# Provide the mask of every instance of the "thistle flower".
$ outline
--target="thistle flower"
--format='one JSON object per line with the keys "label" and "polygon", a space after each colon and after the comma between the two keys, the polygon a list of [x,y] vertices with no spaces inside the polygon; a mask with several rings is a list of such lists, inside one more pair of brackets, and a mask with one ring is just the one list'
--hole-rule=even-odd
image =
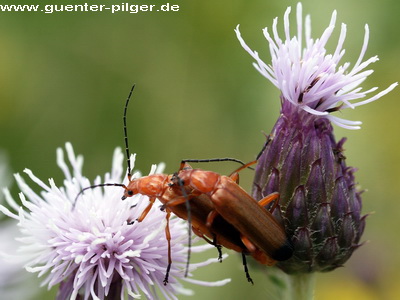
{"label": "thistle flower", "polygon": [[[71,144],[67,143],[66,150],[72,169],[72,174],[64,159],[62,149],[57,150],[57,161],[66,178],[63,187],[57,187],[53,179],[49,179],[49,186],[39,179],[28,169],[23,170],[43,191],[38,195],[28,186],[19,174],[14,175],[21,191],[20,200],[27,211],[13,200],[9,192],[5,190],[6,200],[15,213],[0,205],[0,210],[7,215],[19,221],[19,225],[22,236],[18,240],[26,245],[20,247],[19,251],[28,257],[28,263],[24,266],[28,272],[38,272],[38,276],[48,275],[42,284],[50,287],[60,283],[57,299],[112,299],[139,298],[141,294],[150,299],[158,298],[156,290],[160,291],[166,299],[177,299],[176,294],[181,293],[189,294],[192,292],[183,288],[181,280],[208,286],[224,285],[229,279],[211,283],[184,278],[187,256],[187,223],[174,217],[170,221],[172,256],[173,263],[170,271],[169,282],[165,287],[163,282],[168,262],[167,257],[167,244],[164,231],[165,213],[154,207],[142,222],[134,222],[148,204],[148,198],[139,194],[124,201],[121,200],[121,189],[110,187],[103,190],[99,188],[87,190],[78,200],[72,211],[72,204],[81,189],[91,185],[88,179],[82,175],[83,158],[74,154]],[[111,173],[106,173],[103,181],[98,176],[94,183],[109,182],[121,182],[123,155],[118,147],[114,153]],[[190,265],[189,274],[197,268],[218,261],[215,259],[204,262]],[[191,252],[199,252],[209,248],[208,246],[194,246]],[[151,172],[160,172],[163,166],[153,166]]]}
{"label": "thistle flower", "polygon": [[397,83],[372,96],[366,97],[378,88],[363,91],[359,85],[374,71],[365,69],[371,64],[379,59],[375,56],[363,61],[369,38],[368,26],[365,26],[364,41],[359,58],[351,69],[349,63],[339,64],[345,52],[342,48],[346,34],[346,25],[342,24],[338,43],[332,55],[325,47],[335,27],[336,11],[333,12],[330,23],[319,39],[313,40],[311,36],[311,23],[309,15],[305,19],[304,36],[305,44],[303,49],[303,24],[302,7],[300,2],[297,6],[297,35],[291,36],[289,30],[289,21],[290,7],[286,10],[284,17],[284,41],[279,37],[277,27],[278,20],[274,19],[271,36],[267,28],[262,31],[268,42],[272,60],[271,64],[263,63],[256,51],[252,51],[243,40],[237,27],[235,31],[242,46],[255,60],[254,67],[281,91],[281,114],[272,131],[271,140],[260,156],[253,185],[253,196],[257,199],[277,190],[280,194],[280,209],[275,210],[275,215],[284,225],[294,247],[294,257],[277,265],[289,274],[307,273],[317,271],[329,271],[343,265],[356,248],[360,247],[360,239],[365,227],[365,216],[361,216],[361,192],[357,189],[354,176],[355,168],[346,166],[343,151],[344,138],[336,143],[331,122],[348,129],[359,129],[361,122],[346,120],[332,114],[346,108],[353,108],[375,101],[392,90]]}
{"label": "thistle flower", "polygon": [[[15,239],[18,233],[18,228],[15,220],[5,220],[0,223],[0,238],[1,242],[0,246],[0,293],[2,299],[33,299],[38,295],[34,288],[35,282],[33,275],[28,273],[23,270],[24,261],[22,257],[18,259],[12,259],[7,255],[1,255],[4,253],[14,253],[15,249],[20,245]],[[25,286],[22,290],[20,286]]]}
{"label": "thistle flower", "polygon": [[[14,240],[17,233],[16,220],[3,220],[2,215],[0,215],[0,241],[1,239],[0,247],[0,294],[3,299],[32,299],[37,295],[32,291],[33,283],[27,273],[23,271],[23,260],[12,261],[8,260],[7,257],[2,256],[1,254],[14,251],[17,246],[17,241]],[[10,185],[11,174],[6,153],[0,149],[0,187],[2,188]],[[0,192],[0,204],[3,204],[3,194]],[[21,285],[24,285],[25,289],[18,288],[14,288]]]}

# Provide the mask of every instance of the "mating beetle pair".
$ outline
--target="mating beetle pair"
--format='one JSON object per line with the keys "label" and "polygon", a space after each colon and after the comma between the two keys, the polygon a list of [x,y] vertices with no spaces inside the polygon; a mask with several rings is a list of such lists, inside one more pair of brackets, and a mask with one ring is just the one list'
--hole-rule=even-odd
{"label": "mating beetle pair", "polygon": [[[183,160],[178,172],[172,175],[156,174],[135,179],[131,178],[130,156],[128,144],[126,119],[127,109],[134,85],[128,96],[124,110],[124,131],[127,159],[129,184],[125,185],[116,183],[106,183],[85,188],[80,192],[78,196],[86,190],[101,186],[119,186],[125,189],[122,199],[138,194],[147,195],[150,199],[150,203],[136,221],[141,222],[147,215],[156,199],[160,200],[166,212],[167,224],[165,230],[168,247],[168,265],[165,277],[164,284],[168,282],[169,271],[172,263],[169,225],[168,221],[172,213],[181,218],[187,220],[194,233],[218,248],[220,259],[222,246],[241,253],[247,279],[252,282],[247,269],[245,255],[250,255],[262,264],[272,265],[277,261],[289,259],[294,251],[282,225],[278,223],[272,215],[264,206],[273,201],[277,201],[280,196],[276,193],[270,194],[258,202],[238,185],[239,171],[257,162],[256,161],[246,164],[234,159],[192,160]],[[192,168],[187,162],[216,161],[222,161],[227,160],[239,162],[244,165],[228,176],[223,176],[211,171],[206,171]]]}

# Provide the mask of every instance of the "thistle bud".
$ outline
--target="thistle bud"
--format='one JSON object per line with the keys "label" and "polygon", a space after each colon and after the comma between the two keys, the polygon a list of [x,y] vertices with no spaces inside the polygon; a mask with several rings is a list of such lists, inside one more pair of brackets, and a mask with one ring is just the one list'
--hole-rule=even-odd
{"label": "thistle bud", "polygon": [[335,142],[332,125],[326,118],[316,117],[284,101],[282,112],[274,128],[271,139],[260,157],[255,176],[252,193],[255,199],[261,199],[265,195],[276,191],[281,194],[279,208],[275,214],[283,222],[287,233],[291,238],[295,252],[293,258],[287,261],[279,262],[278,266],[288,273],[320,271],[330,271],[342,265],[360,244],[360,240],[365,224],[365,216],[361,216],[361,198],[360,193],[357,189],[353,174],[356,169],[346,166],[342,147],[345,139]]}
{"label": "thistle bud", "polygon": [[373,71],[364,69],[377,60],[376,56],[362,62],[367,47],[369,35],[368,25],[365,29],[365,36],[360,56],[353,68],[348,71],[350,63],[338,64],[344,53],[342,47],[346,33],[346,25],[342,24],[338,44],[333,54],[328,54],[325,46],[335,27],[336,12],[333,12],[330,24],[319,39],[313,40],[311,36],[311,23],[309,15],[305,19],[305,48],[302,47],[303,36],[302,7],[300,2],[297,7],[297,36],[291,37],[289,29],[290,6],[286,11],[284,18],[285,41],[279,38],[276,18],[273,24],[273,38],[269,35],[268,28],[264,29],[264,35],[269,43],[272,60],[271,64],[264,63],[259,57],[257,52],[251,50],[242,39],[238,27],[236,31],[238,38],[244,48],[256,61],[254,65],[258,71],[280,89],[282,106],[280,115],[274,127],[257,165],[252,194],[258,200],[273,192],[280,192],[280,202],[273,214],[284,226],[293,244],[294,254],[291,259],[277,263],[281,269],[290,274],[329,271],[343,265],[360,245],[361,236],[364,230],[366,216],[361,214],[361,191],[357,189],[354,173],[356,169],[346,166],[343,150],[344,138],[337,142],[334,137],[332,123],[348,129],[359,129],[361,122],[342,119],[332,115],[336,112],[346,108],[353,108],[374,101],[392,90],[398,83],[393,84],[386,89],[365,100],[356,102],[351,101],[362,99],[378,88],[363,91],[358,85]]}

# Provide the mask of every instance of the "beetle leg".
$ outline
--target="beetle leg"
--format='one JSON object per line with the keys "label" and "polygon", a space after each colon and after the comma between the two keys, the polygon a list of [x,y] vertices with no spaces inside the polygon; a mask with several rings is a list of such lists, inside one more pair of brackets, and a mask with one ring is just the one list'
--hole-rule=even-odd
{"label": "beetle leg", "polygon": [[233,172],[229,177],[237,184],[239,184],[239,173],[237,172]]}
{"label": "beetle leg", "polygon": [[262,264],[269,266],[273,266],[276,262],[275,260],[270,257],[265,253],[262,251],[258,249],[254,252],[250,253],[252,257]]}
{"label": "beetle leg", "polygon": [[[189,265],[191,253],[191,228],[192,230],[191,222],[191,218],[190,205],[189,200],[195,196],[191,194],[188,194],[184,188],[182,180],[177,176],[177,180],[182,192],[183,196],[178,196],[173,199],[166,202],[163,206],[170,215],[170,211],[169,207],[172,207],[181,204],[185,203],[186,205],[187,212],[188,230],[188,252],[186,269],[185,273],[185,277],[189,276],[188,275],[189,269]],[[170,253],[170,243],[169,246],[168,244]]]}
{"label": "beetle leg", "polygon": [[215,210],[212,210],[208,215],[206,221],[206,225],[210,230],[211,232],[211,228],[213,221],[214,223],[215,218],[220,214]]}
{"label": "beetle leg", "polygon": [[217,248],[218,254],[218,260],[221,264],[222,260],[222,246],[218,244],[217,243],[217,236],[213,233],[212,232],[213,236],[213,242],[212,242],[215,247]]}
{"label": "beetle leg", "polygon": [[239,173],[240,171],[249,167],[252,165],[257,163],[257,160],[250,162],[246,164],[245,164],[237,169],[229,175],[230,178],[238,184],[239,184]]}
{"label": "beetle leg", "polygon": [[241,234],[241,239],[243,243],[246,247],[251,253],[256,251],[257,249],[255,245],[246,237],[242,235]]}
{"label": "beetle leg", "polygon": [[242,260],[246,277],[249,283],[250,282],[253,286],[254,284],[252,278],[251,278],[248,270],[246,258],[244,253],[242,251]]}
{"label": "beetle leg", "polygon": [[165,277],[163,283],[164,281],[164,285],[167,285],[168,281],[169,274],[172,262],[171,251],[171,237],[169,227],[169,221],[171,213],[167,208],[166,213],[166,221],[167,221],[165,229],[165,235],[167,240],[168,246],[168,264]]}
{"label": "beetle leg", "polygon": [[211,231],[212,224],[214,220],[219,214],[215,209],[208,214],[206,221],[206,225],[209,229],[210,231],[213,235],[213,244],[216,248],[217,247],[219,254],[218,260],[221,262],[222,262],[222,257],[221,246],[217,244],[217,238],[215,234]]}
{"label": "beetle leg", "polygon": [[222,262],[222,246],[217,243],[217,238],[215,234],[213,233],[212,232],[213,237],[213,241],[212,241],[205,236],[198,228],[192,227],[193,232],[198,236],[202,238],[208,243],[212,245],[217,248],[218,254],[218,258],[219,262]]}
{"label": "beetle leg", "polygon": [[192,229],[194,233],[198,236],[202,238],[208,243],[212,244],[212,242],[205,236],[204,235],[201,230],[193,226],[192,225]]}
{"label": "beetle leg", "polygon": [[154,203],[156,199],[157,198],[150,198],[149,201],[150,202],[146,208],[144,210],[140,216],[137,220],[138,222],[142,222],[144,218],[145,218],[152,207],[152,206]]}
{"label": "beetle leg", "polygon": [[[185,273],[185,277],[187,277],[188,276],[191,251],[191,232],[192,226],[191,217],[190,204],[189,200],[195,196],[191,192],[190,194],[185,190],[184,183],[179,177],[176,172],[172,177],[171,180],[173,184],[178,184],[181,190],[182,196],[178,196],[164,204],[167,209],[167,211],[169,211],[168,207],[175,206],[179,204],[185,203],[187,212],[188,230],[188,252],[186,269]],[[181,167],[183,167],[182,164]]]}
{"label": "beetle leg", "polygon": [[242,241],[245,246],[249,251],[252,256],[258,261],[263,264],[270,266],[274,265],[276,262],[275,260],[271,258],[266,254],[258,249],[247,237],[242,235],[241,238]]}
{"label": "beetle leg", "polygon": [[166,204],[163,205],[166,207],[171,207],[185,203],[187,201],[194,197],[190,195],[191,196],[187,195],[189,196],[180,196],[168,201]]}
{"label": "beetle leg", "polygon": [[239,172],[242,170],[247,168],[252,165],[257,163],[257,160],[250,162],[246,164],[245,164],[237,169],[228,176],[236,183],[239,184]]}
{"label": "beetle leg", "polygon": [[229,178],[230,176],[233,180],[232,175],[234,175],[236,173],[237,173],[244,169],[248,168],[248,167],[253,165],[257,163],[259,161],[256,160],[252,161],[248,163],[243,165],[230,174]]}
{"label": "beetle leg", "polygon": [[[274,192],[265,197],[258,202],[261,207],[264,207],[273,201],[279,198],[279,193],[275,192]],[[270,210],[270,213],[273,213],[278,204],[279,200],[277,200],[273,205]]]}

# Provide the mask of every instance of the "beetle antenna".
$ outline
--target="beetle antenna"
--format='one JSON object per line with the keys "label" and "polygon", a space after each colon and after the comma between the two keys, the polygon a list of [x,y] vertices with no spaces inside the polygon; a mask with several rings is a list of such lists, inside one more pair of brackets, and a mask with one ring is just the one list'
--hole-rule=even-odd
{"label": "beetle antenna", "polygon": [[264,145],[262,149],[258,155],[257,156],[256,160],[250,162],[245,164],[243,162],[243,165],[230,174],[229,178],[230,177],[234,174],[239,172],[244,169],[248,168],[252,169],[254,169],[249,167],[257,163],[259,158],[260,158],[262,154],[265,150],[267,146],[273,138],[272,135],[268,135],[267,140]]}
{"label": "beetle antenna", "polygon": [[[181,161],[181,165],[182,165],[187,162],[199,163],[208,162],[217,162],[230,161],[239,163],[243,166],[246,164],[240,160],[234,158],[230,158],[226,157],[228,158],[220,158],[202,159],[185,159]],[[247,166],[248,169],[254,170],[254,168]]]}
{"label": "beetle antenna", "polygon": [[272,141],[273,137],[273,135],[271,134],[269,135],[267,135],[267,140],[264,145],[259,154],[257,155],[256,159],[258,162],[258,160],[261,156],[269,143]]}
{"label": "beetle antenna", "polygon": [[125,189],[127,189],[127,188],[124,184],[112,183],[102,183],[104,184],[99,184],[90,186],[82,189],[77,195],[74,200],[72,207],[72,210],[74,210],[78,199],[80,195],[82,195],[86,190],[93,189],[99,187],[112,186],[116,186],[121,187]]}
{"label": "beetle antenna", "polygon": [[249,166],[256,164],[259,161],[255,160],[250,162],[246,164],[245,164],[237,169],[228,176],[231,177],[232,175],[241,171],[244,169],[249,168]]}
{"label": "beetle antenna", "polygon": [[127,124],[126,118],[128,106],[132,93],[135,87],[135,85],[134,83],[127,98],[126,103],[124,109],[123,119],[124,131],[125,148],[127,157],[127,162],[128,172],[127,177],[128,175],[128,180],[131,181],[131,176],[132,176],[131,172],[130,155],[129,147],[128,143]]}

